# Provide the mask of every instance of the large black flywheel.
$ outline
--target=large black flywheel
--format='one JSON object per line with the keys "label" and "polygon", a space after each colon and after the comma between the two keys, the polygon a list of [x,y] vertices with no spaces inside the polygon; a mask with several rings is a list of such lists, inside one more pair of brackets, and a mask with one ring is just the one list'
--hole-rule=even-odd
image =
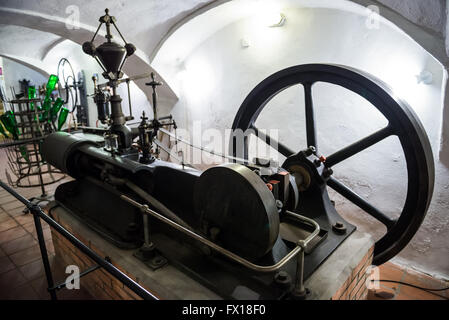
{"label": "large black flywheel", "polygon": [[[419,228],[425,216],[432,197],[434,182],[434,165],[431,147],[425,131],[417,116],[405,102],[395,97],[387,85],[377,78],[358,70],[352,68],[334,65],[316,64],[308,64],[287,68],[272,75],[255,87],[243,102],[234,120],[233,130],[240,129],[244,131],[251,129],[257,133],[255,124],[258,117],[266,105],[275,95],[292,86],[302,84],[304,89],[305,103],[306,138],[308,146],[312,146],[317,150],[317,134],[312,91],[314,84],[322,82],[340,86],[355,93],[364,98],[380,111],[388,121],[388,125],[368,136],[351,144],[328,156],[323,164],[328,172],[335,170],[334,166],[392,136],[396,136],[399,140],[405,157],[407,172],[407,192],[404,206],[398,218],[394,218],[383,212],[331,175],[324,180],[324,184],[331,188],[380,222],[386,226],[387,232],[375,243],[374,258],[374,264],[382,264],[396,255],[408,244]],[[293,150],[279,142],[277,146],[280,153],[288,158],[282,167],[288,166],[297,156],[299,150]],[[248,144],[245,138],[246,143],[234,145],[233,153],[235,157],[248,157]],[[327,195],[322,199],[330,201]]]}

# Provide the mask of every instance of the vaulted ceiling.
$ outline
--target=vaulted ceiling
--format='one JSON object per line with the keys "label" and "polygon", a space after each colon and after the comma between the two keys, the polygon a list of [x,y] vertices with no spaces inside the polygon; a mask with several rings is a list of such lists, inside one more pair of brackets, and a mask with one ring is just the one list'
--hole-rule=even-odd
{"label": "vaulted ceiling", "polygon": [[[37,70],[45,72],[42,61],[59,43],[68,40],[80,45],[87,40],[91,39],[98,26],[98,18],[104,14],[104,9],[109,8],[110,14],[116,16],[118,26],[127,41],[135,44],[138,49],[137,55],[123,68],[126,74],[139,74],[151,70],[149,58],[164,36],[178,23],[203,6],[217,1],[209,0],[156,1],[141,0],[125,1],[90,1],[82,0],[75,3],[69,0],[22,1],[10,0],[0,0],[0,55],[32,67]],[[162,91],[162,95],[173,96],[173,93],[167,85]],[[100,36],[104,33],[100,31]]]}
{"label": "vaulted ceiling", "polygon": [[[138,0],[129,1],[121,0],[112,1],[101,0],[97,1],[79,0],[41,0],[37,1],[17,0],[0,0],[0,56],[9,58],[46,73],[44,60],[54,48],[64,41],[70,41],[78,45],[91,38],[98,25],[98,18],[104,14],[104,8],[110,8],[110,14],[116,16],[118,26],[128,42],[135,44],[138,50],[135,56],[125,66],[124,72],[132,76],[152,69],[150,63],[165,40],[179,27],[193,18],[210,9],[232,0]],[[358,4],[366,5],[373,3],[392,9],[392,14],[399,13],[412,27],[423,26],[433,35],[444,40],[434,44],[437,57],[445,53],[444,43],[445,9],[444,0],[429,0],[424,7],[421,0],[407,1],[408,6],[404,7],[398,0],[352,0]],[[320,0],[281,0],[285,2],[297,2],[307,6],[333,6],[344,1]],[[164,96],[176,98],[175,94],[168,84],[160,93]],[[207,33],[207,29],[203,25],[191,38],[201,37],[201,33]],[[212,25],[215,20],[220,21],[220,16],[207,21]],[[244,4],[246,1],[234,0],[232,2]],[[249,0],[248,2],[259,2],[264,0]],[[423,39],[427,41],[426,34]]]}

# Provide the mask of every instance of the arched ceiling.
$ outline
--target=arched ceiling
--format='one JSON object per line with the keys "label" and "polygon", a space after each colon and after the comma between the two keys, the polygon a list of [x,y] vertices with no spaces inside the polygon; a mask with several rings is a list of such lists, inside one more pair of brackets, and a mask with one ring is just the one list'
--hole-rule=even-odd
{"label": "arched ceiling", "polygon": [[[0,24],[0,52],[14,56],[19,56],[42,60],[47,52],[49,48],[53,47],[55,43],[59,42],[62,38],[54,34],[40,31],[35,29],[13,25]],[[14,43],[14,45],[10,44]]]}
{"label": "arched ceiling", "polygon": [[[0,37],[2,45],[0,47],[0,56],[11,57],[17,61],[22,61],[26,64],[33,60],[42,60],[52,48],[63,40],[67,39],[79,44],[91,39],[98,25],[98,18],[104,14],[104,8],[110,8],[110,14],[117,18],[117,24],[126,40],[135,44],[138,49],[136,53],[125,65],[124,72],[130,75],[135,75],[150,71],[158,72],[150,67],[149,55],[156,47],[165,34],[177,23],[202,6],[214,2],[213,0],[153,1],[144,0],[122,1],[89,1],[83,0],[77,1],[75,6],[72,0],[21,1],[13,0],[0,0]],[[176,100],[176,96],[169,86],[163,86],[160,91],[160,95],[167,100]],[[79,24],[74,26],[72,17],[79,16]],[[145,89],[144,80],[137,83],[140,88]],[[97,42],[102,42],[103,29]]]}
{"label": "arched ceiling", "polygon": [[[52,17],[56,21],[66,22],[64,20],[71,17],[74,12],[78,7],[81,29],[95,30],[98,25],[98,18],[104,14],[104,9],[109,8],[111,14],[117,18],[117,24],[128,41],[138,44],[139,49],[147,53],[151,52],[162,37],[172,26],[185,17],[202,6],[214,2],[213,0],[191,0],[173,1],[159,0],[155,1],[141,0],[126,1],[122,0],[116,1],[89,1],[83,0],[75,2],[71,0],[20,1],[14,0],[1,0],[0,5],[5,14],[20,13],[24,16],[31,16]],[[77,40],[71,35],[66,34],[73,31],[66,28],[62,30],[52,30],[52,25],[44,26],[35,25],[34,28],[53,32],[62,35],[68,35],[66,39]],[[20,20],[12,21],[2,14],[2,21],[7,21],[11,24],[29,26],[26,20]]]}
{"label": "arched ceiling", "polygon": [[[164,42],[181,26],[195,17],[215,7],[232,0],[136,0],[131,1],[119,0],[114,1],[106,0],[93,1],[81,0],[42,0],[38,1],[20,0],[0,0],[0,55],[40,68],[40,63],[58,44],[67,39],[79,44],[91,38],[98,25],[98,18],[104,14],[104,8],[110,8],[110,14],[117,18],[117,24],[127,41],[134,43],[138,49],[136,53],[126,64],[124,70],[130,76],[153,70],[150,63]],[[429,0],[426,6],[419,5],[417,0],[411,0],[410,10],[414,10],[418,13],[409,12],[397,5],[398,0],[351,0],[364,6],[371,4],[380,5],[382,15],[396,24],[441,61],[447,62],[443,36],[438,32],[441,28],[441,23],[429,26],[430,33],[419,29],[425,21],[423,17],[434,9],[438,13],[440,0]],[[278,2],[300,2],[307,6],[323,6],[334,7],[339,3],[352,1],[318,0],[284,0]],[[168,84],[160,89],[160,96],[167,100],[176,100],[176,95]],[[227,18],[215,17],[219,24],[224,25],[234,19],[230,13]],[[201,30],[196,30],[195,36],[202,37],[208,33],[208,29],[201,26]],[[79,16],[79,24],[74,27],[71,18]],[[136,83],[141,89],[145,89],[144,80]],[[443,41],[435,41],[435,34],[441,37]],[[232,2],[245,3],[241,0],[233,0]],[[236,17],[243,13],[235,13]],[[426,42],[430,48],[426,48]]]}

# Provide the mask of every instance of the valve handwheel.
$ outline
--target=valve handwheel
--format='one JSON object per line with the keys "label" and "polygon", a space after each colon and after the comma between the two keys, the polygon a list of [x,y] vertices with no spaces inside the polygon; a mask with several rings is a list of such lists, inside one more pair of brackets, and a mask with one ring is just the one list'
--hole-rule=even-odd
{"label": "valve handwheel", "polygon": [[[374,264],[378,265],[387,261],[396,255],[407,245],[419,228],[425,216],[432,197],[434,182],[434,165],[432,152],[429,140],[423,127],[413,110],[402,100],[395,98],[388,86],[380,80],[364,72],[352,68],[335,65],[315,64],[308,64],[291,67],[280,71],[270,76],[253,89],[241,106],[234,120],[233,130],[240,129],[244,131],[251,128],[257,134],[255,123],[259,115],[269,101],[280,92],[294,85],[303,84],[305,96],[305,104],[306,138],[308,146],[313,146],[318,149],[312,93],[312,88],[315,83],[322,82],[338,85],[355,93],[364,98],[380,111],[388,121],[388,125],[382,129],[334,153],[327,156],[324,162],[326,167],[330,168],[363,151],[391,136],[397,136],[399,140],[404,153],[407,169],[408,184],[405,204],[399,217],[395,219],[384,213],[332,176],[325,180],[326,185],[353,203],[386,226],[387,232],[375,243],[374,258]],[[247,159],[248,153],[248,139],[244,139],[246,143],[234,145],[233,156]],[[292,150],[278,141],[278,151],[286,157],[288,162],[299,150]]]}

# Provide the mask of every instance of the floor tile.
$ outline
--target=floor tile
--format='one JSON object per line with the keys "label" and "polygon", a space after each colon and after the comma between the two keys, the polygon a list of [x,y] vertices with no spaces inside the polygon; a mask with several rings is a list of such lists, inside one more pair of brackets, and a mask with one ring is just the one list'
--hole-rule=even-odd
{"label": "floor tile", "polygon": [[[58,300],[93,300],[93,298],[84,288],[80,287],[80,289],[75,289],[69,290],[65,288],[56,291],[56,295]],[[51,297],[48,291],[48,285],[46,277],[43,276],[30,282],[32,286],[41,299],[50,301]]]}
{"label": "floor tile", "polygon": [[10,255],[31,247],[37,244],[37,242],[33,237],[31,234],[27,234],[22,237],[13,240],[5,243],[0,244],[2,250],[8,255]]}
{"label": "floor tile", "polygon": [[10,257],[5,256],[4,257],[0,257],[0,274],[1,274],[5,272],[9,271],[16,268],[16,267],[13,262],[8,258]]}
{"label": "floor tile", "polygon": [[32,223],[28,223],[21,226],[28,232],[31,233],[34,233],[32,232],[36,229],[35,228],[34,222],[30,222]]}
{"label": "floor tile", "polygon": [[45,275],[42,259],[39,259],[27,264],[20,267],[19,268],[20,272],[29,280],[33,280]]}
{"label": "floor tile", "polygon": [[2,188],[1,190],[0,188],[0,197],[7,196],[5,195],[9,195],[9,192]]}
{"label": "floor tile", "polygon": [[425,274],[419,273],[411,269],[406,269],[406,273],[404,279],[404,281],[408,282],[415,285],[430,288],[437,288],[448,287],[449,285],[449,281],[445,281],[438,279],[435,278]]}
{"label": "floor tile", "polygon": [[7,214],[12,217],[20,216],[24,214],[23,212],[23,208],[19,207],[20,208],[17,208],[7,211]]}
{"label": "floor tile", "polygon": [[75,289],[69,290],[65,288],[57,292],[58,299],[63,300],[94,300],[94,298],[90,295],[88,291],[80,287],[80,289]]}
{"label": "floor tile", "polygon": [[33,223],[33,215],[29,213],[23,213],[25,214],[15,216],[14,218],[20,225],[24,225],[29,223]]}
{"label": "floor tile", "polygon": [[6,212],[5,212],[0,212],[0,223],[1,223],[11,218],[10,217]]}
{"label": "floor tile", "polygon": [[27,234],[26,230],[20,226],[17,226],[17,227],[1,232],[0,233],[0,244],[6,242],[8,242],[21,237]]}
{"label": "floor tile", "polygon": [[9,211],[17,208],[21,208],[23,210],[25,208],[24,204],[17,200],[4,204],[2,202],[2,207],[6,212],[10,212]]}
{"label": "floor tile", "polygon": [[10,195],[5,196],[0,199],[1,206],[3,207],[5,205],[9,204],[13,202],[18,201],[15,197],[9,194]]}
{"label": "floor tile", "polygon": [[[425,288],[434,289],[444,288],[449,286],[449,284],[426,275],[415,272],[408,270],[405,276],[403,281],[410,284]],[[402,285],[401,288],[400,293],[411,297],[416,297],[416,299],[429,300],[433,299],[437,299],[445,297],[448,298],[449,296],[447,296],[449,290],[445,291],[435,292],[430,292],[422,290],[409,286]]]}
{"label": "floor tile", "polygon": [[387,262],[380,266],[379,267],[380,279],[387,280],[401,280],[405,272],[404,270],[389,262]]}
{"label": "floor tile", "polygon": [[48,253],[49,254],[54,254],[55,252],[53,241],[50,239],[45,242]]}
{"label": "floor tile", "polygon": [[38,245],[34,245],[26,249],[13,254],[8,257],[13,261],[15,265],[19,267],[39,259],[41,258],[41,255],[40,250]]}
{"label": "floor tile", "polygon": [[[370,291],[368,295],[368,300],[440,300],[444,298],[447,293],[443,292],[431,293],[404,284],[389,282],[381,282],[380,289]],[[440,281],[424,274],[413,271],[391,263],[387,263],[380,266],[380,279],[398,281],[415,285],[427,288],[438,288],[447,287],[448,285],[445,286],[445,282]]]}
{"label": "floor tile", "polygon": [[[51,232],[50,228],[43,228],[43,231],[44,239],[47,240],[51,239]],[[37,240],[37,234],[36,230],[32,230],[34,231],[31,233],[36,240]]]}
{"label": "floor tile", "polygon": [[7,272],[0,274],[0,290],[10,290],[27,282],[27,280],[17,268],[16,268]]}
{"label": "floor tile", "polygon": [[409,287],[409,289],[404,290],[405,286],[404,288],[401,288],[400,292],[395,298],[395,300],[446,300],[445,298],[429,293],[428,292]]}
{"label": "floor tile", "polygon": [[51,298],[49,293],[48,290],[48,284],[47,279],[44,274],[44,276],[41,276],[35,279],[30,282],[33,288],[39,296],[41,299],[48,300]]}
{"label": "floor tile", "polygon": [[2,222],[0,222],[0,232],[5,231],[18,226],[18,224],[14,219],[10,218]]}
{"label": "floor tile", "polygon": [[373,290],[369,290],[367,300],[394,300],[396,293],[394,289],[388,288],[381,287],[381,288]]}
{"label": "floor tile", "polygon": [[7,292],[1,292],[0,290],[0,299],[11,300],[37,300],[40,298],[39,297],[33,288],[29,283],[26,283],[13,289]]}

